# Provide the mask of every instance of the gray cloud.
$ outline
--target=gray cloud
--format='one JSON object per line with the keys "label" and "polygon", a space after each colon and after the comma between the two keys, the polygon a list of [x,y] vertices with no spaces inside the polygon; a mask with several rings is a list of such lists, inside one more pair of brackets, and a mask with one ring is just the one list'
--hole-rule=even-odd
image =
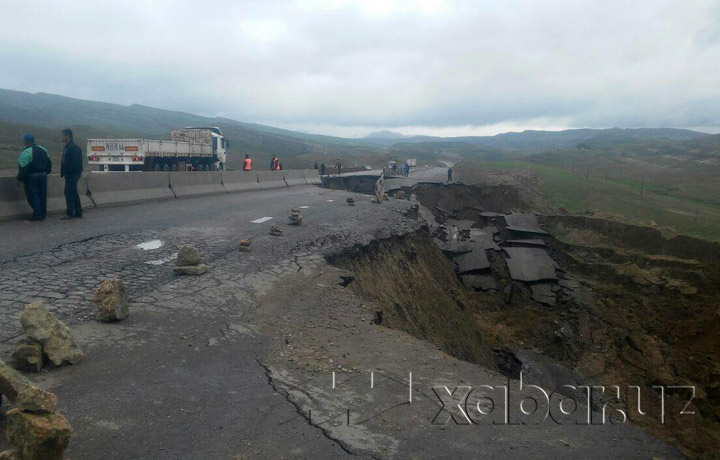
{"label": "gray cloud", "polygon": [[461,134],[524,128],[678,126],[720,130],[720,2],[713,0],[649,0],[627,1],[551,0],[473,1],[431,0],[419,1],[367,0],[360,2],[342,0],[256,1],[77,1],[71,2],[6,0],[0,8],[4,18],[16,18],[0,27],[0,87],[47,92],[127,104],[134,103],[328,133],[360,135],[377,128],[402,128],[409,132]]}

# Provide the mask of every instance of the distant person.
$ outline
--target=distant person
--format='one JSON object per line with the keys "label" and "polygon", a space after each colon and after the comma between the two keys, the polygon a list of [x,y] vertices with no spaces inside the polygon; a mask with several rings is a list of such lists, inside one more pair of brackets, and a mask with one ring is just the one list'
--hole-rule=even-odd
{"label": "distant person", "polygon": [[409,175],[411,167],[409,164],[406,164],[404,167],[404,177],[409,177]]}
{"label": "distant person", "polygon": [[337,174],[340,175],[341,173],[342,165],[339,161],[336,165],[337,170]]}
{"label": "distant person", "polygon": [[246,171],[251,171],[252,167],[252,161],[248,154],[246,154],[245,157],[243,166],[243,170]]}
{"label": "distant person", "polygon": [[36,144],[34,135],[26,133],[23,137],[24,149],[21,153],[18,159],[18,170],[17,181],[23,183],[26,197],[33,211],[31,221],[40,221],[46,218],[47,210],[47,175],[52,171],[52,165],[50,157],[46,149]]}
{"label": "distant person", "polygon": [[66,215],[60,219],[65,220],[76,218],[82,218],[82,208],[77,186],[83,170],[83,163],[82,152],[79,146],[74,143],[72,130],[68,129],[64,129],[61,133],[61,139],[64,145],[61,162],[61,167],[60,174],[65,180],[64,192],[66,204]]}
{"label": "distant person", "polygon": [[451,168],[449,168],[447,172],[447,182],[450,183],[453,181],[453,169]]}
{"label": "distant person", "polygon": [[278,166],[278,160],[277,156],[273,156],[271,162],[270,170],[276,170]]}
{"label": "distant person", "polygon": [[314,164],[314,170],[318,170],[319,168],[319,166],[317,160]]}
{"label": "distant person", "polygon": [[323,161],[320,166],[320,174],[324,176],[325,174],[326,176],[326,165]]}

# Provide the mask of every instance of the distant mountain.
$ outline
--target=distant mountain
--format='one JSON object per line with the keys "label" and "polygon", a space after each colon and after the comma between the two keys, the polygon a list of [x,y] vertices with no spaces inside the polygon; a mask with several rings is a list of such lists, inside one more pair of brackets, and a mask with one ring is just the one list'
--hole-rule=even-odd
{"label": "distant mountain", "polygon": [[[312,165],[316,159],[329,154],[345,157],[378,152],[367,152],[366,144],[359,140],[346,139],[320,135],[307,134],[251,123],[246,123],[224,118],[213,118],[133,104],[129,106],[85,100],[44,93],[32,93],[0,89],[0,168],[13,167],[16,160],[19,140],[23,132],[35,132],[39,141],[56,150],[57,133],[61,128],[70,127],[77,133],[76,140],[82,145],[87,137],[136,137],[168,139],[171,130],[186,126],[218,126],[231,141],[229,164],[239,162],[240,154],[249,153],[262,156],[276,154],[286,157],[285,167]],[[302,155],[313,156],[296,165],[290,157],[297,157]]]}
{"label": "distant mountain", "polygon": [[410,137],[403,134],[387,130],[382,130],[380,131],[373,132],[363,137],[366,139],[373,139],[394,140],[404,139]]}
{"label": "distant mountain", "polygon": [[[139,137],[167,139],[171,130],[186,126],[219,126],[230,141],[230,167],[236,166],[245,153],[261,157],[277,154],[284,158],[286,167],[305,167],[317,161],[334,161],[342,159],[348,167],[354,164],[382,165],[388,160],[415,158],[429,164],[440,158],[479,158],[491,161],[540,154],[534,161],[549,161],[558,151],[562,157],[572,152],[572,156],[591,154],[598,151],[619,151],[618,155],[629,155],[636,151],[648,152],[652,149],[661,149],[669,155],[682,155],[690,149],[704,155],[715,150],[716,141],[703,141],[710,135],[682,129],[575,129],[560,131],[528,131],[499,134],[494,136],[437,137],[431,136],[409,136],[386,130],[374,132],[359,140],[299,132],[224,118],[214,118],[134,104],[129,106],[79,99],[44,93],[31,93],[0,89],[0,168],[13,166],[16,160],[19,139],[23,132],[35,132],[40,140],[54,151],[58,148],[57,131],[68,126],[78,133],[77,140],[82,144],[87,137]],[[698,146],[676,144],[696,141]]]}

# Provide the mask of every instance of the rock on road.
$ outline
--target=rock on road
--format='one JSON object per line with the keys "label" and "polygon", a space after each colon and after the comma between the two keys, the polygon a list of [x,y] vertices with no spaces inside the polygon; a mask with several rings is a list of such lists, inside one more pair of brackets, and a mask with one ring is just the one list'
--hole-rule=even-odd
{"label": "rock on road", "polygon": [[[503,383],[503,376],[445,355],[432,345],[405,334],[371,324],[372,306],[338,284],[343,273],[327,264],[322,255],[415,231],[423,224],[403,216],[410,202],[395,200],[373,205],[369,197],[313,187],[291,188],[166,201],[88,211],[82,220],[64,221],[52,217],[42,224],[17,221],[0,223],[0,353],[7,358],[20,335],[18,316],[25,304],[38,299],[71,327],[86,354],[80,363],[28,376],[41,387],[57,393],[59,406],[75,430],[68,454],[72,459],[106,459],[405,458],[532,456],[538,458],[674,458],[678,452],[628,424],[617,427],[510,426],[494,427],[433,426],[431,422],[439,407],[428,388],[433,377],[441,376],[447,382]],[[112,277],[121,278],[130,292],[131,314],[125,321],[113,324],[96,322],[92,294],[102,280]],[[200,277],[175,277],[172,273],[173,257],[184,243],[197,246],[210,270]],[[362,422],[355,411],[346,416],[354,423],[344,425],[345,409],[370,404],[391,408]],[[314,366],[320,361],[335,366],[345,385],[333,393],[330,374]],[[418,390],[412,405],[405,403],[407,371],[415,371]],[[286,225],[293,207],[302,209],[302,226]],[[376,371],[380,391],[368,394],[367,375]],[[253,240],[249,253],[236,250],[239,238]],[[281,226],[283,236],[270,236],[270,225]],[[346,197],[355,196],[357,206],[347,206]],[[317,415],[308,418],[307,408],[311,406]]]}

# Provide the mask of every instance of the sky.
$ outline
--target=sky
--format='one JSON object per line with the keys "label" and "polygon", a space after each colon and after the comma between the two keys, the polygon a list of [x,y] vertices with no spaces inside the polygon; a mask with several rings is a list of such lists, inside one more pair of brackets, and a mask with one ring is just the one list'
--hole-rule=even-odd
{"label": "sky", "polygon": [[720,133],[720,0],[473,0],[361,0],[234,1],[228,0],[74,0],[70,2],[27,0],[0,0],[0,87],[125,104],[134,103],[210,116],[218,116],[309,132],[357,138],[382,128],[403,133],[447,136],[492,134],[529,129],[557,129],[588,127],[680,127]]}

